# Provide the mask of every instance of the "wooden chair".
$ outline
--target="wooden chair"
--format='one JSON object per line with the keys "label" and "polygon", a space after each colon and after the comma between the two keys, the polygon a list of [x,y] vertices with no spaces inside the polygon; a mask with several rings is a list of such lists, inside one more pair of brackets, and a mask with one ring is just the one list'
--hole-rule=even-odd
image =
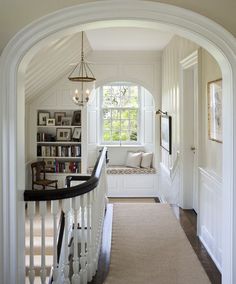
{"label": "wooden chair", "polygon": [[52,187],[56,189],[57,189],[57,184],[58,180],[52,180],[46,179],[45,168],[45,162],[43,161],[39,161],[31,164],[32,176],[32,189],[36,189],[34,187],[35,185],[42,186],[42,189],[44,189],[47,187]]}

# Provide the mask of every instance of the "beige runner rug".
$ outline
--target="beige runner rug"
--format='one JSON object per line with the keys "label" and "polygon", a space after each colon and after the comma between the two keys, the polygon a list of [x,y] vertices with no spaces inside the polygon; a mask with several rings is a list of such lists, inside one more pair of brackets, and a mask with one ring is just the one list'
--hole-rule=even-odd
{"label": "beige runner rug", "polygon": [[165,284],[201,284],[210,283],[208,278],[176,218],[174,216],[168,204],[118,204],[114,204],[111,259],[110,270],[107,278],[105,284],[152,284],[156,283]]}

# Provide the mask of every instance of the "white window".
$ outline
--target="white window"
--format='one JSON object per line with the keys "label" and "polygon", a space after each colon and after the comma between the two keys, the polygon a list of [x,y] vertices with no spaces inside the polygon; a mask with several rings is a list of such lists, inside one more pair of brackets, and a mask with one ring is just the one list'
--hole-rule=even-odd
{"label": "white window", "polygon": [[105,144],[138,144],[140,135],[139,123],[140,119],[140,88],[139,86],[127,83],[114,83],[109,85],[105,85],[100,88],[101,96],[101,125],[102,123],[101,132],[101,142]]}

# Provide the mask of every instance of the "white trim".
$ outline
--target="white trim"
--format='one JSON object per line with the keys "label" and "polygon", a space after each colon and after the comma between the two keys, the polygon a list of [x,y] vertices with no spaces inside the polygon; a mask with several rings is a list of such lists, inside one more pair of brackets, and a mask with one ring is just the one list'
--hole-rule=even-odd
{"label": "white trim", "polygon": [[148,1],[123,0],[119,1],[112,0],[108,1],[101,1],[69,7],[43,17],[24,28],[14,36],[3,51],[0,66],[0,91],[2,100],[0,113],[1,127],[1,167],[2,172],[1,179],[2,194],[0,202],[0,208],[2,208],[1,221],[3,234],[0,245],[1,261],[3,268],[0,278],[0,283],[23,283],[24,270],[18,268],[18,263],[24,263],[24,259],[18,240],[22,224],[18,222],[17,216],[19,209],[19,203],[22,198],[20,178],[20,168],[24,168],[24,153],[19,152],[19,146],[23,144],[17,128],[17,121],[20,123],[24,115],[20,110],[19,105],[24,103],[24,90],[23,81],[25,69],[32,56],[44,45],[51,40],[67,34],[91,28],[118,26],[135,26],[169,30],[196,42],[210,52],[217,60],[222,70],[223,78],[223,91],[224,95],[223,104],[223,126],[223,135],[224,139],[223,148],[223,213],[223,234],[223,264],[222,268],[223,284],[231,284],[236,283],[236,233],[236,179],[234,173],[236,169],[236,118],[235,114],[236,102],[233,95],[236,91],[236,41],[232,34],[219,25],[207,18],[191,11],[166,4]]}
{"label": "white trim", "polygon": [[[180,100],[180,112],[179,110],[180,116],[180,184],[179,201],[180,207],[186,209],[190,209],[193,205],[192,200],[190,205],[190,201],[185,199],[185,195],[190,191],[189,186],[185,181],[186,177],[189,173],[185,170],[189,167],[188,166],[185,161],[185,157],[189,155],[189,153],[186,149],[185,140],[184,125],[186,118],[184,118],[184,113],[188,113],[186,107],[184,109],[184,98],[185,94],[184,89],[184,71],[185,71],[199,65],[198,64],[198,50],[196,50],[180,62]],[[195,155],[197,155],[196,159],[197,163],[194,174],[196,177],[195,182],[197,183],[198,179],[197,174],[198,176],[197,167],[198,169],[199,142],[195,145],[196,151]],[[194,126],[194,135],[198,138],[196,139],[198,142],[199,133],[198,129],[199,125],[199,121],[197,121],[198,126],[197,129]],[[193,99],[197,104],[197,109],[198,106],[199,93],[194,91],[194,96],[197,96],[197,100]],[[195,180],[193,176],[192,181]]]}

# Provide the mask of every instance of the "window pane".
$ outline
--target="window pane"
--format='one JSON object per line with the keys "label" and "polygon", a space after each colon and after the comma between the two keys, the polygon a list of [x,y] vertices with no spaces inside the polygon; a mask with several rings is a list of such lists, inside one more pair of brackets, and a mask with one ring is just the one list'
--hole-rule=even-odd
{"label": "window pane", "polygon": [[112,141],[120,141],[120,132],[116,131],[114,132],[112,132]]}
{"label": "window pane", "polygon": [[130,128],[133,129],[137,129],[137,120],[130,120]]}
{"label": "window pane", "polygon": [[129,119],[129,110],[122,110],[121,113],[121,119]]}
{"label": "window pane", "polygon": [[111,120],[105,120],[104,118],[103,129],[111,129]]}
{"label": "window pane", "polygon": [[130,86],[130,94],[131,96],[135,96],[138,97],[138,86]]}
{"label": "window pane", "polygon": [[120,105],[120,87],[118,86],[112,86],[111,89],[111,103],[113,107],[121,106]]}
{"label": "window pane", "polygon": [[111,110],[107,109],[104,109],[103,112],[103,118],[106,119],[110,119],[111,117]]}
{"label": "window pane", "polygon": [[120,140],[123,141],[129,141],[129,133],[126,131],[122,131],[120,137],[121,135]]}
{"label": "window pane", "polygon": [[112,123],[112,130],[117,131],[121,130],[120,129],[120,120],[113,120]]}
{"label": "window pane", "polygon": [[129,106],[132,107],[138,107],[138,97],[136,94],[135,96],[131,96],[130,99]]}
{"label": "window pane", "polygon": [[138,114],[138,110],[131,110],[129,111],[130,113],[130,119],[135,120],[137,120]]}
{"label": "window pane", "polygon": [[115,119],[120,119],[120,110],[114,109],[112,111],[112,118]]}
{"label": "window pane", "polygon": [[104,131],[103,136],[103,140],[106,141],[111,141],[111,135],[110,131]]}
{"label": "window pane", "polygon": [[129,128],[129,120],[122,120],[121,123],[121,130],[125,130]]}
{"label": "window pane", "polygon": [[137,131],[131,131],[130,134],[130,141],[137,141]]}
{"label": "window pane", "polygon": [[117,83],[118,84],[103,86],[102,90],[103,102],[102,119],[103,129],[103,141],[117,142],[122,141],[137,141],[139,109],[139,87],[127,84]]}

